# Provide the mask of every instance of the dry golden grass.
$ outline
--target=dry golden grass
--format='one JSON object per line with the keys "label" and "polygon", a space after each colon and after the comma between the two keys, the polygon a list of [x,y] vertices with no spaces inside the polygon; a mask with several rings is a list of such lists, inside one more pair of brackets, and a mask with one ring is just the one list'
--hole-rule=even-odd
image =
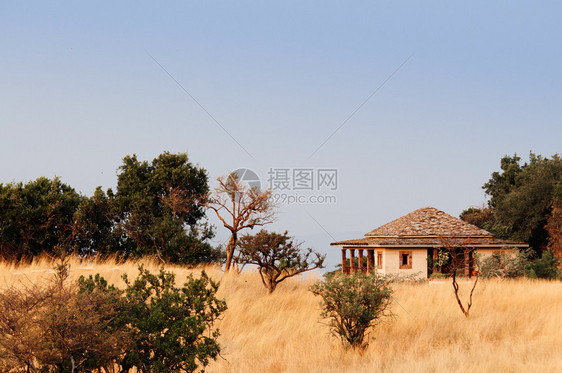
{"label": "dry golden grass", "polygon": [[[215,268],[206,268],[211,277],[221,281],[219,296],[225,298],[229,309],[219,323],[222,357],[208,366],[207,372],[464,372],[472,371],[493,372],[511,372],[530,371],[553,372],[562,371],[562,283],[530,280],[498,281],[482,281],[476,289],[475,302],[469,319],[465,319],[455,302],[451,285],[447,282],[435,282],[423,284],[398,284],[394,286],[396,301],[391,308],[396,316],[372,330],[369,348],[362,354],[342,348],[338,340],[330,334],[325,322],[320,319],[319,300],[307,290],[315,278],[295,278],[282,283],[273,295],[268,295],[255,272],[225,275]],[[0,288],[13,284],[24,284],[50,278],[52,263],[47,259],[39,259],[29,265],[17,267],[0,262]],[[112,283],[122,284],[120,277],[124,272],[136,277],[138,262],[120,264],[113,261],[97,262],[81,262],[74,258],[71,263],[71,277],[99,273]],[[177,266],[165,267],[176,273],[179,282],[191,271]],[[154,272],[160,267],[155,261],[146,260],[144,266]]]}

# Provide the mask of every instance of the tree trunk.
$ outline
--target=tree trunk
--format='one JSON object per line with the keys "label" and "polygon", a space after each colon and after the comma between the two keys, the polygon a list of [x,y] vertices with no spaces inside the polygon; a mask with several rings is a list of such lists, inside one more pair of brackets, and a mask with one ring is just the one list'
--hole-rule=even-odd
{"label": "tree trunk", "polygon": [[456,267],[453,271],[452,282],[456,299],[459,306],[464,315],[468,318],[469,316],[469,312],[472,305],[472,300],[474,291],[479,279],[479,274],[480,273],[476,272],[475,277],[475,281],[470,292],[469,299],[467,303],[467,307],[466,309],[464,308],[461,300],[459,294],[459,286],[456,280]]}
{"label": "tree trunk", "polygon": [[232,231],[234,232],[231,232],[231,237],[226,248],[226,253],[227,255],[225,267],[225,272],[229,272],[230,269],[232,265],[232,263],[235,247],[236,249],[237,241],[237,232]]}

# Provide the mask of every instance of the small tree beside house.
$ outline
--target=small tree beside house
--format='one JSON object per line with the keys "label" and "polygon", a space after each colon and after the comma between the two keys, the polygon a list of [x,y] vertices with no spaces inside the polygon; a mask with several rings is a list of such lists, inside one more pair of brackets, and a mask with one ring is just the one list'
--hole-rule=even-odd
{"label": "small tree beside house", "polygon": [[[455,297],[460,309],[467,318],[469,317],[469,313],[473,303],[473,295],[478,282],[480,271],[477,269],[471,273],[471,267],[474,266],[472,256],[475,250],[467,245],[469,238],[447,237],[439,237],[443,250],[448,253],[449,259],[449,272],[451,275],[452,284],[454,291]],[[465,307],[459,293],[460,289],[457,279],[460,271],[469,278],[473,274],[473,282]]]}

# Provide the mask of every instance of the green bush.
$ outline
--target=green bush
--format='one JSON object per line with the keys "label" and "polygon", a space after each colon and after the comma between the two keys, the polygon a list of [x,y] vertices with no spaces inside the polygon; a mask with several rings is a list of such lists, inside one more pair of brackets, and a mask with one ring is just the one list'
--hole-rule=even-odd
{"label": "green bush", "polygon": [[79,279],[78,284],[68,282],[69,267],[65,261],[56,267],[54,280],[45,285],[35,285],[23,287],[11,287],[0,292],[0,372],[84,372],[101,371],[174,372],[192,372],[208,365],[210,359],[216,359],[221,349],[216,340],[219,334],[218,330],[213,330],[214,321],[226,310],[225,302],[216,298],[217,285],[203,271],[199,278],[188,277],[183,287],[176,287],[174,274],[162,270],[155,275],[140,267],[138,276],[133,282],[124,277],[126,288],[121,290],[107,283],[99,274]]}
{"label": "green bush", "polygon": [[544,251],[540,259],[536,259],[534,262],[528,263],[525,269],[527,273],[528,277],[534,278],[549,279],[556,279],[560,277],[560,271],[558,267],[560,263],[560,259],[555,256],[551,251]]}
{"label": "green bush", "polygon": [[375,274],[366,275],[360,273],[349,275],[335,275],[327,277],[324,281],[317,282],[310,289],[314,294],[322,297],[322,316],[329,319],[332,332],[338,337],[346,347],[363,349],[369,344],[365,340],[367,330],[380,322],[381,317],[391,315],[387,310],[390,304],[392,292],[388,280]]}
{"label": "green bush", "polygon": [[514,249],[506,252],[504,251],[492,254],[492,255],[482,260],[478,259],[477,258],[480,275],[485,278],[513,278],[525,276],[526,272],[525,268],[529,265],[531,256],[533,255],[533,251],[531,249],[521,250]]}
{"label": "green bush", "polygon": [[175,274],[162,270],[156,276],[140,266],[138,277],[132,282],[125,276],[123,276],[126,286],[125,290],[117,290],[98,275],[87,278],[81,277],[78,283],[82,293],[101,292],[110,292],[116,296],[115,301],[122,299],[125,303],[109,327],[119,328],[124,325],[128,327],[132,335],[132,346],[126,350],[118,363],[123,371],[135,368],[142,372],[193,372],[199,367],[204,367],[209,364],[209,359],[216,359],[221,350],[216,340],[219,334],[218,330],[213,330],[213,324],[226,309],[226,302],[215,297],[219,284],[212,281],[203,270],[200,278],[194,278],[190,275],[183,287],[175,287]]}

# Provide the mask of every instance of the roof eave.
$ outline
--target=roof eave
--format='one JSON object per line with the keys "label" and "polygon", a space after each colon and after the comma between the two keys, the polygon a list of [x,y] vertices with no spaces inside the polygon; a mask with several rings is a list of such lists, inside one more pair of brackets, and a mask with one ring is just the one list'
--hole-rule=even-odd
{"label": "roof eave", "polygon": [[[434,248],[441,248],[443,245],[433,244],[426,244],[404,245],[387,245],[365,244],[358,243],[356,244],[344,244],[336,242],[329,245],[334,247],[353,248],[386,248],[390,249],[395,248]],[[471,247],[488,248],[486,247],[497,248],[509,247],[518,248],[526,248],[530,246],[528,244],[508,243],[501,244],[498,243],[494,244],[467,244],[466,247]]]}

